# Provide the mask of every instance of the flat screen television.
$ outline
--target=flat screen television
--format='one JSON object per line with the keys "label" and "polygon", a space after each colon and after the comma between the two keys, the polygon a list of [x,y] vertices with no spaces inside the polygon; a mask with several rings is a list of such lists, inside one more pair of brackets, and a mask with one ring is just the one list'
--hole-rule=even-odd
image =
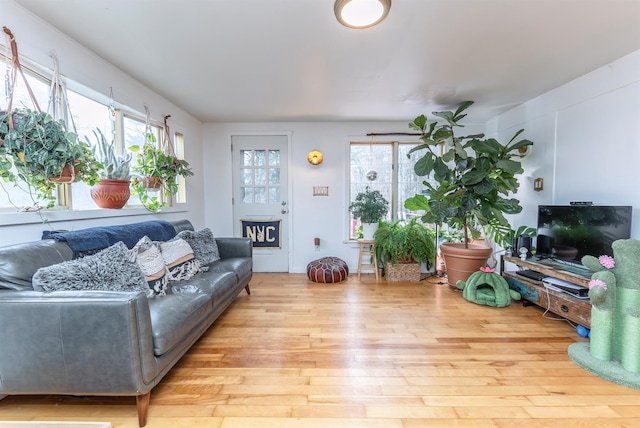
{"label": "flat screen television", "polygon": [[538,210],[537,239],[537,256],[548,257],[579,263],[583,255],[591,255],[597,257],[604,254],[613,256],[612,243],[619,239],[629,239],[631,231],[632,207],[628,206],[566,205],[539,205]]}

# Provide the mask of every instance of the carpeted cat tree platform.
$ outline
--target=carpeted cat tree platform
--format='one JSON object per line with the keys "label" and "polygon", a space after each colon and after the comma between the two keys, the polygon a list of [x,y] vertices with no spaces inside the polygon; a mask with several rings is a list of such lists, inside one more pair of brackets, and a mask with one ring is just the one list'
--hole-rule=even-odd
{"label": "carpeted cat tree platform", "polygon": [[590,343],[577,343],[570,346],[568,352],[570,358],[583,369],[612,382],[636,389],[640,389],[640,240],[616,240],[612,246],[615,257],[603,256],[597,258],[593,256],[583,256],[582,263],[594,272],[589,285],[589,295],[592,305]]}

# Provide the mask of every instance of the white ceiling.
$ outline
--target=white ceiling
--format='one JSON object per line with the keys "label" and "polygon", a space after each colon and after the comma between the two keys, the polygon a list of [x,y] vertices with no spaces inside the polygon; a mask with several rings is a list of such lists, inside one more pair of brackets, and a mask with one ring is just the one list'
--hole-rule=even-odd
{"label": "white ceiling", "polygon": [[470,114],[478,120],[487,119],[640,48],[640,0],[393,0],[388,18],[375,28],[356,30],[343,27],[335,20],[332,0],[16,0],[18,3],[204,122],[237,121],[409,121],[419,114],[450,108],[463,100],[476,100]]}

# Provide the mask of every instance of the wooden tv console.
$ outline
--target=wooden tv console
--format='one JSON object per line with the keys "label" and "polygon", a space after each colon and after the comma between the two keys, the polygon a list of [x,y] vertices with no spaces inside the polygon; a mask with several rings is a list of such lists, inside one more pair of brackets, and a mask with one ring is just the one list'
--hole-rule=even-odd
{"label": "wooden tv console", "polygon": [[530,302],[558,315],[577,324],[590,328],[591,306],[589,299],[578,299],[566,293],[548,289],[539,281],[532,280],[517,274],[515,270],[505,270],[505,263],[511,263],[522,269],[529,269],[588,288],[590,278],[567,270],[563,270],[561,265],[552,264],[545,264],[528,259],[524,261],[517,257],[511,256],[501,256],[500,269],[502,275],[507,281],[510,287],[522,294],[523,304]]}

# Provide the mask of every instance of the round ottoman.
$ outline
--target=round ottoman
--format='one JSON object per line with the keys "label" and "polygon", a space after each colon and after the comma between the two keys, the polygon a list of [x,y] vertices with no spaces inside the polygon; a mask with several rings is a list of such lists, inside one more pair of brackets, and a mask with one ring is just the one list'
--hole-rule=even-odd
{"label": "round ottoman", "polygon": [[310,262],[307,266],[307,272],[308,278],[312,281],[320,283],[331,283],[340,282],[348,278],[349,271],[346,262],[336,257],[326,257]]}

